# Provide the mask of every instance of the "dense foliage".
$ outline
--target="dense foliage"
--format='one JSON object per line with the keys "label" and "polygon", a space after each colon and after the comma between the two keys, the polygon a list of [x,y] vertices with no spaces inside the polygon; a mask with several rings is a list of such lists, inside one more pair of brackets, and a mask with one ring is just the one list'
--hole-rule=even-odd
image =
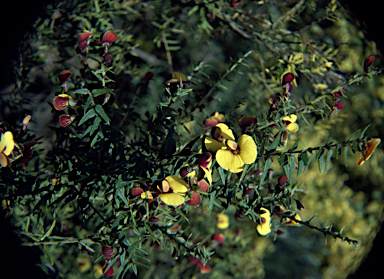
{"label": "dense foliage", "polygon": [[[380,143],[379,122],[375,122],[361,110],[354,90],[374,83],[383,69],[375,67],[374,48],[345,48],[349,40],[344,37],[356,31],[348,22],[335,1],[203,1],[195,0],[173,1],[107,1],[76,1],[62,2],[50,8],[51,15],[36,22],[36,32],[21,45],[20,64],[16,67],[18,82],[8,94],[3,94],[0,154],[0,188],[3,207],[13,219],[18,233],[27,246],[41,246],[44,252],[43,267],[52,277],[71,278],[98,278],[104,275],[127,279],[135,274],[144,278],[175,278],[210,273],[213,278],[262,278],[269,269],[274,278],[284,277],[287,273],[280,255],[268,258],[285,240],[294,260],[300,259],[297,246],[313,246],[321,254],[317,241],[296,231],[304,230],[343,242],[340,249],[321,264],[317,258],[301,269],[301,277],[310,274],[322,265],[331,267],[323,274],[333,274],[333,279],[346,276],[332,270],[337,263],[352,271],[356,266],[345,260],[358,246],[363,233],[349,230],[344,236],[343,222],[353,222],[361,228],[377,225],[372,220],[379,208],[376,188],[365,195],[359,189],[345,186],[342,172],[348,171],[340,164],[351,165],[350,153],[360,153],[352,159],[354,165],[378,164],[376,159],[368,160]],[[316,214],[336,224],[317,224]],[[346,120],[346,103],[357,120]],[[36,90],[48,104],[30,96]],[[366,213],[367,198],[370,206],[371,213]],[[371,110],[380,111],[381,103]],[[309,215],[301,213],[305,206]]]}

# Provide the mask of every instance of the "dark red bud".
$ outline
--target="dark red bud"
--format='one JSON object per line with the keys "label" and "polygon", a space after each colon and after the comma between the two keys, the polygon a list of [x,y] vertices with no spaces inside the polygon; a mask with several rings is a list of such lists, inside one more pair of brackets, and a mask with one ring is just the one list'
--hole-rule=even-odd
{"label": "dark red bud", "polygon": [[364,61],[364,72],[367,72],[369,67],[372,65],[375,60],[375,55],[370,55],[366,57]]}
{"label": "dark red bud", "polygon": [[341,109],[345,108],[344,107],[344,106],[343,102],[340,101],[336,103],[335,107],[340,110]]}
{"label": "dark red bud", "polygon": [[239,5],[240,3],[238,1],[234,0],[232,0],[230,4],[231,7],[235,7]]}
{"label": "dark red bud", "polygon": [[60,115],[59,120],[59,122],[62,127],[66,127],[72,123],[76,116],[72,115]]}
{"label": "dark red bud", "polygon": [[78,41],[81,42],[87,41],[92,35],[92,32],[84,32],[77,35],[77,37]]}
{"label": "dark red bud", "polygon": [[66,109],[69,104],[68,98],[57,96],[56,96],[53,101],[53,105],[55,109],[60,111]]}
{"label": "dark red bud", "polygon": [[114,252],[113,254],[113,248],[109,246],[103,246],[102,249],[102,254],[109,260],[111,260],[113,256]]}
{"label": "dark red bud", "polygon": [[215,240],[219,243],[223,243],[225,239],[225,236],[223,234],[219,233],[215,233],[212,237],[212,240]]}
{"label": "dark red bud", "polygon": [[130,192],[132,196],[136,196],[141,195],[144,191],[144,190],[138,187],[135,187],[131,189]]}
{"label": "dark red bud", "polygon": [[284,175],[282,176],[278,179],[278,184],[281,186],[285,185],[289,179],[288,178],[288,177]]}
{"label": "dark red bud", "polygon": [[282,84],[284,85],[288,83],[291,83],[295,78],[294,74],[290,73],[288,73],[284,75],[282,81],[283,79]]}
{"label": "dark red bud", "polygon": [[88,45],[86,41],[82,41],[84,42],[80,42],[78,46],[81,51],[84,51],[87,47]]}
{"label": "dark red bud", "polygon": [[197,192],[193,192],[190,200],[186,201],[190,204],[194,206],[195,206],[199,205],[201,201],[201,197],[199,193]]}
{"label": "dark red bud", "polygon": [[198,185],[200,190],[206,192],[208,192],[209,186],[209,184],[205,181],[207,180],[201,179],[203,180],[198,181]]}
{"label": "dark red bud", "polygon": [[243,115],[241,115],[238,120],[239,125],[242,129],[246,127],[250,127],[256,124],[256,118],[254,117]]}
{"label": "dark red bud", "polygon": [[154,74],[151,72],[147,72],[144,77],[146,82],[147,82],[153,78]]}
{"label": "dark red bud", "polygon": [[63,84],[63,83],[68,81],[69,80],[71,76],[71,72],[68,70],[63,70],[58,76],[60,83]]}
{"label": "dark red bud", "polygon": [[298,210],[303,211],[305,209],[303,205],[299,200],[294,200],[296,201],[296,205]]}
{"label": "dark red bud", "polygon": [[116,41],[118,37],[116,33],[112,31],[109,30],[109,31],[104,32],[101,36],[101,42],[102,44],[107,43],[112,43]]}
{"label": "dark red bud", "polygon": [[277,232],[277,235],[283,235],[286,233],[280,230],[277,230],[276,234]]}
{"label": "dark red bud", "polygon": [[103,61],[104,63],[108,63],[112,61],[112,55],[108,54],[104,56]]}

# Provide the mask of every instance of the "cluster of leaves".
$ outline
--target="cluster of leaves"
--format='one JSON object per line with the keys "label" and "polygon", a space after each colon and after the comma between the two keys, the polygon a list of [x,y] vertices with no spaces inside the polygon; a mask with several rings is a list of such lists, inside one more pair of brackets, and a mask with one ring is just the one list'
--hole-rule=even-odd
{"label": "cluster of leaves", "polygon": [[[80,70],[71,69],[70,77],[57,80],[55,73],[49,78],[60,86],[52,87],[62,106],[52,105],[53,116],[63,127],[55,128],[56,139],[48,157],[34,156],[32,162],[1,169],[1,193],[7,210],[17,217],[21,235],[29,245],[77,244],[83,253],[98,254],[98,261],[105,262],[102,271],[108,276],[119,261],[116,277],[122,279],[130,269],[136,274],[138,266],[147,266],[149,254],[143,247],[156,246],[167,249],[174,259],[188,254],[200,262],[200,272],[215,252],[210,235],[201,235],[192,228],[190,217],[197,208],[193,193],[203,196],[201,205],[206,215],[234,211],[237,219],[249,218],[260,235],[270,234],[276,237],[284,232],[284,227],[302,225],[356,245],[358,241],[344,236],[330,227],[322,228],[311,224],[312,218],[303,222],[297,212],[303,208],[299,198],[302,191],[295,179],[304,173],[313,161],[318,162],[320,172],[326,173],[333,157],[338,157],[343,149],[346,162],[348,149],[362,153],[364,162],[370,156],[367,151],[371,139],[365,137],[366,128],[358,135],[336,144],[331,138],[322,145],[300,149],[299,141],[289,142],[290,133],[298,132],[297,118],[309,124],[312,118],[325,119],[334,118],[342,107],[337,103],[348,95],[342,89],[383,71],[375,68],[368,61],[363,73],[346,78],[336,73],[337,49],[312,39],[304,39],[308,33],[308,23],[300,21],[302,12],[316,12],[316,1],[297,1],[290,6],[251,2],[234,7],[223,1],[183,1],[178,7],[167,3],[131,1],[120,3],[113,1],[95,1],[93,5],[74,2],[67,13],[56,10],[56,16],[39,23],[37,30],[45,42],[41,52],[55,43],[63,61],[71,58]],[[220,151],[209,148],[206,143],[208,136],[221,140],[208,121],[224,122],[231,130],[233,142],[241,134],[251,138],[257,148],[254,161],[236,165],[237,173],[214,157]],[[215,49],[200,50],[205,54],[193,55],[198,51],[195,44],[214,38],[219,42],[231,39],[241,39],[244,43],[236,50],[244,54],[234,61],[212,58]],[[189,187],[185,194],[178,194],[185,199],[181,206],[160,198],[168,190],[161,185],[169,177],[182,177]],[[202,153],[210,153],[213,159],[208,168],[213,178],[207,191],[200,190],[198,180],[204,179],[205,173],[197,167]],[[14,126],[4,123],[5,130],[13,131],[16,144],[42,140],[29,135],[23,128],[18,135]],[[332,0],[317,22],[337,19],[337,5]],[[80,47],[79,28],[93,29],[85,47]],[[313,91],[298,103],[301,84],[310,83]],[[101,44],[107,31],[113,31],[118,39],[106,47]],[[226,120],[215,114],[205,121],[219,100]],[[196,64],[184,75],[173,70],[183,64]],[[181,172],[192,165],[197,181]],[[232,149],[226,137],[220,150],[236,150],[238,145]],[[216,73],[212,66],[224,63],[227,69]],[[80,22],[77,28],[64,24],[56,25],[69,20]],[[139,24],[139,28],[120,26],[124,21]],[[279,169],[270,169],[274,159],[279,163]],[[113,249],[95,252],[97,245]],[[219,215],[218,228],[227,226]],[[79,233],[78,223],[90,234]],[[67,112],[58,117],[57,107]],[[287,27],[298,18],[292,30]],[[239,95],[234,103],[232,91]],[[193,50],[188,57],[183,49]],[[266,12],[271,14],[279,17],[267,18]],[[139,45],[136,41],[144,41],[142,50]],[[147,28],[149,32],[141,33],[141,28]],[[18,73],[27,73],[25,67]],[[155,46],[147,47],[150,40]],[[64,125],[62,119],[69,116]],[[164,78],[167,71],[172,75]],[[256,12],[247,12],[257,7]],[[188,38],[197,38],[192,43]],[[134,58],[140,57],[145,63]]]}

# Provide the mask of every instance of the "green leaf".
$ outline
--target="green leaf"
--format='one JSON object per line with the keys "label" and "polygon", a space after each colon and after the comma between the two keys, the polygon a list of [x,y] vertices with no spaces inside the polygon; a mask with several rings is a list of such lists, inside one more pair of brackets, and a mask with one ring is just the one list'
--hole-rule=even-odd
{"label": "green leaf", "polygon": [[226,185],[226,181],[224,171],[225,170],[221,167],[218,168],[219,175],[221,179],[223,184]]}
{"label": "green leaf", "polygon": [[214,203],[216,196],[216,194],[217,190],[214,190],[210,195],[210,200],[208,209],[208,213],[211,213],[213,208]]}
{"label": "green leaf", "polygon": [[88,126],[84,133],[81,135],[80,136],[79,134],[80,138],[84,138],[90,131],[92,126]]}
{"label": "green leaf", "polygon": [[90,136],[97,130],[101,122],[101,118],[98,116],[97,115],[94,119],[94,121],[91,127],[90,132]]}
{"label": "green leaf", "polygon": [[91,96],[92,95],[88,96],[87,100],[84,105],[84,115],[88,109],[90,105],[94,103],[93,97]]}
{"label": "green leaf", "polygon": [[90,145],[90,147],[93,147],[95,145],[99,138],[103,138],[104,136],[102,132],[103,131],[99,131],[95,136],[92,141]]}
{"label": "green leaf", "polygon": [[174,156],[187,156],[191,155],[191,151],[193,146],[200,138],[200,136],[199,136],[195,138],[190,142],[177,154]]}
{"label": "green leaf", "polygon": [[269,151],[271,151],[276,150],[276,149],[280,142],[281,136],[284,130],[281,130],[276,137],[272,143],[272,144],[265,148]]}
{"label": "green leaf", "polygon": [[99,89],[93,89],[92,92],[93,97],[97,97],[105,94],[113,94],[113,89],[107,88],[101,88]]}
{"label": "green leaf", "polygon": [[151,235],[154,241],[156,241],[160,246],[160,242],[153,232],[149,225],[146,223],[144,223],[144,225],[149,234]]}
{"label": "green leaf", "polygon": [[289,152],[291,152],[297,149],[298,146],[301,139],[302,138],[298,138],[294,144],[288,151]]}
{"label": "green leaf", "polygon": [[268,172],[268,170],[270,167],[272,160],[271,158],[268,158],[265,163],[264,169],[262,175],[260,179],[260,186],[262,186]]}
{"label": "green leaf", "polygon": [[301,174],[303,170],[305,165],[303,160],[299,160],[301,159],[299,157],[298,165],[297,176],[301,176],[299,175]]}
{"label": "green leaf", "polygon": [[348,148],[346,145],[344,148],[344,152],[345,166],[348,167],[347,159],[348,153]]}
{"label": "green leaf", "polygon": [[294,170],[296,159],[294,155],[291,155],[289,158],[289,172],[288,176],[289,178],[289,182],[292,186],[293,182]]}
{"label": "green leaf", "polygon": [[78,124],[78,126],[82,125],[83,123],[92,118],[97,114],[95,113],[94,109],[92,109],[88,111],[81,119]]}
{"label": "green leaf", "polygon": [[189,223],[191,222],[189,220],[181,209],[177,207],[175,207],[175,211],[181,215],[179,216],[181,216]]}
{"label": "green leaf", "polygon": [[160,156],[163,158],[170,158],[176,151],[176,141],[173,136],[174,134],[174,127],[173,125],[169,128],[168,133],[165,141],[162,145],[160,151]]}
{"label": "green leaf", "polygon": [[365,128],[362,132],[360,138],[361,139],[364,137],[365,133],[370,126],[372,125],[370,124],[366,127]]}
{"label": "green leaf", "polygon": [[322,154],[318,160],[319,168],[320,173],[322,173],[324,165],[324,160],[325,154]]}
{"label": "green leaf", "polygon": [[85,95],[90,93],[90,91],[88,89],[84,88],[80,89],[78,89],[73,92],[75,94],[81,94]]}
{"label": "green leaf", "polygon": [[50,227],[45,234],[41,237],[40,241],[42,241],[51,234],[54,228],[56,223],[56,219],[54,219],[53,222]]}
{"label": "green leaf", "polygon": [[100,117],[109,125],[111,120],[110,119],[105,112],[102,106],[98,104],[98,105],[95,106],[95,110]]}
{"label": "green leaf", "polygon": [[329,150],[328,151],[327,156],[325,169],[325,173],[327,172],[330,162],[331,159],[333,154],[333,150],[331,149]]}
{"label": "green leaf", "polygon": [[120,199],[126,204],[124,205],[129,205],[129,203],[125,196],[124,190],[125,189],[121,187],[116,190],[118,197],[120,197]]}

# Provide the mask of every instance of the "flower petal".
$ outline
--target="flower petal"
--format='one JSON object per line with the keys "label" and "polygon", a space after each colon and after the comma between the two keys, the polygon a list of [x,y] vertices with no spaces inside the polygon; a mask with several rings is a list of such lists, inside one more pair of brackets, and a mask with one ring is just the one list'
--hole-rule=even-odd
{"label": "flower petal", "polygon": [[233,173],[238,173],[240,168],[244,167],[244,163],[239,154],[234,154],[232,151],[228,150],[221,149],[217,151],[216,155],[216,159],[219,165],[224,169],[229,171]]}
{"label": "flower petal", "polygon": [[369,159],[375,150],[377,146],[381,143],[381,139],[377,138],[372,138],[374,139],[368,140],[366,145],[363,151],[363,154],[361,154],[360,159],[358,162],[358,164],[359,166],[363,164],[365,161]]}
{"label": "flower petal", "polygon": [[220,123],[215,126],[216,127],[220,128],[221,132],[221,137],[223,137],[225,139],[229,139],[234,141],[235,139],[235,138],[232,131],[227,125],[223,123]]}
{"label": "flower petal", "polygon": [[193,192],[190,200],[186,201],[190,204],[194,206],[196,206],[200,204],[201,202],[201,197],[199,193],[197,192]]}
{"label": "flower petal", "polygon": [[229,218],[226,214],[220,213],[218,214],[217,215],[217,227],[220,229],[225,229],[229,227]]}
{"label": "flower petal", "polygon": [[297,118],[298,117],[294,114],[290,114],[292,115],[287,116],[282,119],[283,121],[292,122],[290,123],[296,122]]}
{"label": "flower petal", "polygon": [[5,154],[3,155],[9,156],[10,154],[13,150],[15,145],[14,143],[13,136],[12,132],[8,131],[1,135],[0,146],[0,152],[2,152]]}
{"label": "flower petal", "polygon": [[215,152],[220,149],[227,146],[223,143],[214,139],[209,138],[205,138],[204,140],[204,144],[207,150],[214,152]]}
{"label": "flower petal", "polygon": [[299,129],[299,127],[297,123],[289,123],[286,125],[286,129],[291,132],[294,133],[296,133]]}
{"label": "flower petal", "polygon": [[9,165],[9,161],[8,157],[3,154],[4,153],[0,152],[0,165],[3,167],[7,167]]}
{"label": "flower petal", "polygon": [[239,154],[244,164],[251,164],[256,161],[257,155],[257,147],[252,137],[248,135],[244,134],[242,135],[241,135],[238,142],[239,150]]}
{"label": "flower petal", "polygon": [[209,183],[209,185],[212,185],[212,171],[210,169],[201,167],[201,170],[202,168],[205,174],[205,178],[206,177]]}
{"label": "flower petal", "polygon": [[185,197],[179,194],[175,193],[167,193],[165,194],[160,194],[159,197],[161,200],[163,202],[168,205],[177,206],[178,206],[184,203],[185,201]]}
{"label": "flower petal", "polygon": [[183,193],[187,192],[188,188],[187,189],[188,184],[185,181],[178,177],[174,176],[168,176],[164,179],[167,180],[169,182],[170,186],[170,187],[173,191],[173,193]]}

